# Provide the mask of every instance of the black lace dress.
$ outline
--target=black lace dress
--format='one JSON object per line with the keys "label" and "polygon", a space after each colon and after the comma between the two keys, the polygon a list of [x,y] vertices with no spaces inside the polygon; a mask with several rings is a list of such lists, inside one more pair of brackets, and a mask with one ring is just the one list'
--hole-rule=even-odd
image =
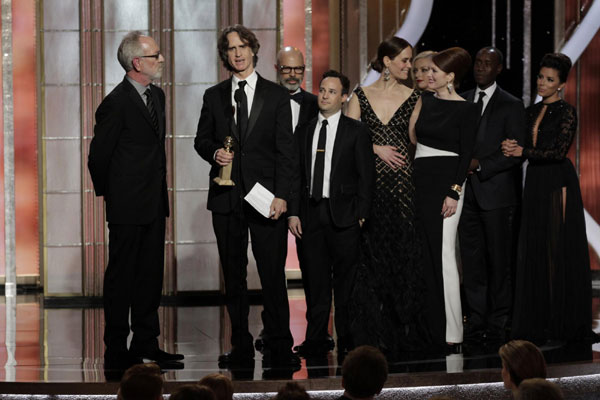
{"label": "black lace dress", "polygon": [[[541,103],[530,106],[527,110],[528,133],[522,156],[529,161],[523,192],[522,212],[516,274],[515,298],[512,331],[513,338],[526,339],[542,345],[546,340],[558,340],[575,341],[591,337],[591,276],[583,207],[578,178],[571,161],[566,157],[576,130],[576,109],[566,102],[560,100],[546,106]],[[535,122],[545,107],[545,113],[536,132]]]}
{"label": "black lace dress", "polygon": [[406,157],[407,162],[405,166],[395,171],[379,158],[375,158],[376,184],[370,217],[363,229],[361,259],[352,299],[352,332],[355,345],[369,344],[380,348],[388,358],[393,359],[406,352],[422,349],[422,332],[419,332],[424,286],[419,265],[420,251],[414,224],[414,186],[412,180],[412,162],[409,156],[409,146],[408,125],[410,116],[420,95],[415,90],[399,108],[386,126],[376,115],[360,86],[355,92],[358,97],[361,111],[361,120],[368,124],[373,144],[397,146],[399,152]]}

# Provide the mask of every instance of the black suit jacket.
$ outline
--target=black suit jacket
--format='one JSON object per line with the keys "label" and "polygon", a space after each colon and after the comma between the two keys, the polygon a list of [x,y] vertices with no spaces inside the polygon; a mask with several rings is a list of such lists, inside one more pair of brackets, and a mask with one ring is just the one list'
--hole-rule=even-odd
{"label": "black suit jacket", "polygon": [[[478,159],[482,170],[470,176],[469,180],[478,203],[482,209],[489,210],[510,206],[517,204],[520,197],[520,158],[506,157],[501,153],[501,142],[507,138],[515,139],[522,145],[525,132],[525,114],[522,102],[498,86],[490,99],[481,118],[476,138],[473,158]],[[462,94],[467,100],[474,101],[475,89]]]}
{"label": "black suit jacket", "polygon": [[164,217],[169,215],[166,178],[165,131],[165,96],[163,90],[150,84],[159,124],[159,132],[154,129],[149,112],[140,95],[128,80],[124,79],[102,102],[96,111],[96,124],[94,128],[94,137],[91,142],[88,160],[88,166],[97,196],[104,196],[106,203],[107,222],[118,224],[146,224],[151,222],[157,217]]}
{"label": "black suit jacket", "polygon": [[318,100],[317,96],[313,94],[302,89],[300,89],[303,94],[302,101],[300,105],[300,111],[298,121],[296,128],[305,124],[315,117],[316,117],[319,111],[318,104]]}
{"label": "black suit jacket", "polygon": [[[359,219],[369,217],[375,181],[374,158],[368,128],[363,123],[341,115],[339,121],[334,144],[331,167],[329,204],[332,218],[334,225],[339,228],[345,228],[357,223]],[[306,224],[307,212],[310,196],[310,191],[312,159],[312,144],[314,133],[317,123],[317,116],[308,123],[298,127],[296,131],[298,157],[300,161],[299,176],[295,180],[296,186],[290,206],[290,215],[299,216],[302,222]]]}
{"label": "black suit jacket", "polygon": [[[204,97],[194,145],[198,154],[212,165],[210,172],[210,186],[207,205],[208,210],[219,213],[230,213],[245,194],[258,182],[274,194],[278,198],[288,201],[293,176],[297,166],[292,129],[290,99],[287,89],[265,79],[258,77],[244,143],[240,143],[234,117],[233,108],[231,101],[231,78],[220,83],[206,90]],[[234,137],[234,159],[232,167],[232,176],[235,186],[219,186],[212,181],[218,175],[220,167],[213,158],[216,151],[223,147],[223,142],[228,135]]]}

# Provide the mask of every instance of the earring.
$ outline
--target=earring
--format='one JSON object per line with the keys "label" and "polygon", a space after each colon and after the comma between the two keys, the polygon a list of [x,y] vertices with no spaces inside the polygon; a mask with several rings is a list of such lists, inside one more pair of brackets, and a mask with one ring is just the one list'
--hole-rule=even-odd
{"label": "earring", "polygon": [[562,89],[563,88],[561,88],[556,89],[558,90],[559,93]]}
{"label": "earring", "polygon": [[390,73],[389,68],[386,67],[383,73],[383,78],[385,82],[386,80],[386,82],[390,80]]}
{"label": "earring", "polygon": [[451,82],[448,82],[447,85],[447,87],[449,94],[452,94],[453,88],[453,86]]}

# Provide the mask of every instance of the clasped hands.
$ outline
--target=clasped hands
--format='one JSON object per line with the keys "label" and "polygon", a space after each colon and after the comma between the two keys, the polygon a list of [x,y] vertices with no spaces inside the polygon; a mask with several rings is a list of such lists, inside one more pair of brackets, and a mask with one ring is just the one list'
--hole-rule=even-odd
{"label": "clasped hands", "polygon": [[512,139],[506,139],[502,142],[501,147],[501,149],[504,156],[509,157],[522,157],[523,147],[518,144],[516,140]]}

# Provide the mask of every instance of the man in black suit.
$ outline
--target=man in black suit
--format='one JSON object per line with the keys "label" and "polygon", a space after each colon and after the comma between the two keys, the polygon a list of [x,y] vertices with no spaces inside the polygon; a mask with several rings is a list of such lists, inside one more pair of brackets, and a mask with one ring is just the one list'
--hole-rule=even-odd
{"label": "man in black suit", "polygon": [[360,228],[369,215],[374,181],[374,164],[371,141],[366,125],[342,115],[341,109],[348,96],[349,86],[348,78],[335,71],[327,71],[321,80],[318,99],[320,111],[319,115],[307,124],[298,127],[296,133],[300,167],[288,220],[289,229],[302,242],[303,278],[310,286],[310,296],[306,296],[308,321],[305,341],[298,349],[299,354],[305,356],[321,356],[329,350],[327,330],[331,306],[332,288],[334,292],[335,306],[335,323],[338,339],[338,354],[342,355],[354,346],[349,332],[348,303],[355,278],[359,251]]}
{"label": "man in black suit", "polygon": [[[105,346],[105,367],[125,368],[146,358],[161,362],[184,359],[182,355],[167,353],[159,349],[157,338],[160,333],[158,312],[161,296],[163,278],[165,219],[169,214],[166,180],[165,131],[165,96],[163,90],[150,83],[161,77],[164,60],[154,39],[134,30],[124,37],[118,49],[118,59],[127,75],[102,102],[96,112],[95,134],[90,146],[88,165],[96,194],[104,197],[109,231],[109,260],[104,279]],[[133,337],[128,351],[127,347],[130,308]]]}
{"label": "man in black suit", "polygon": [[513,260],[513,222],[520,195],[520,159],[503,157],[500,147],[501,142],[507,138],[516,139],[519,143],[523,143],[525,124],[524,108],[522,102],[500,88],[496,83],[496,78],[502,70],[503,56],[497,48],[485,47],[477,53],[474,66],[474,77],[477,84],[476,88],[463,94],[466,99],[478,103],[482,114],[472,162],[470,167],[471,173],[467,180],[464,204],[459,226],[459,236],[463,273],[463,285],[467,306],[470,314],[465,332],[465,341],[496,343],[505,341],[505,330],[510,316],[512,301],[511,278],[511,267]]}
{"label": "man in black suit", "polygon": [[[207,208],[212,212],[213,222],[225,283],[226,302],[232,326],[232,351],[219,356],[220,365],[229,366],[250,361],[254,357],[253,339],[248,329],[247,262],[248,228],[251,234],[253,254],[256,260],[262,287],[264,304],[263,319],[265,334],[268,338],[266,360],[281,366],[299,366],[299,359],[291,351],[293,340],[289,327],[289,309],[284,270],[287,251],[286,213],[293,175],[298,166],[294,150],[289,95],[284,88],[259,76],[254,69],[260,45],[253,32],[240,25],[224,28],[218,42],[219,54],[224,66],[233,73],[232,77],[206,90],[195,140],[195,148],[199,155],[212,165]],[[274,194],[268,219],[254,209],[244,198],[257,182]],[[232,176],[235,186],[221,186],[213,182],[221,167],[232,163]],[[227,135],[234,139],[233,152],[227,153],[223,144]]]}
{"label": "man in black suit", "polygon": [[305,68],[303,53],[297,48],[288,46],[280,50],[277,56],[277,63],[275,66],[277,73],[277,78],[280,85],[286,88],[290,95],[290,103],[292,114],[292,130],[295,131],[296,127],[309,121],[317,115],[319,110],[316,95],[306,91],[300,87],[303,81]]}

